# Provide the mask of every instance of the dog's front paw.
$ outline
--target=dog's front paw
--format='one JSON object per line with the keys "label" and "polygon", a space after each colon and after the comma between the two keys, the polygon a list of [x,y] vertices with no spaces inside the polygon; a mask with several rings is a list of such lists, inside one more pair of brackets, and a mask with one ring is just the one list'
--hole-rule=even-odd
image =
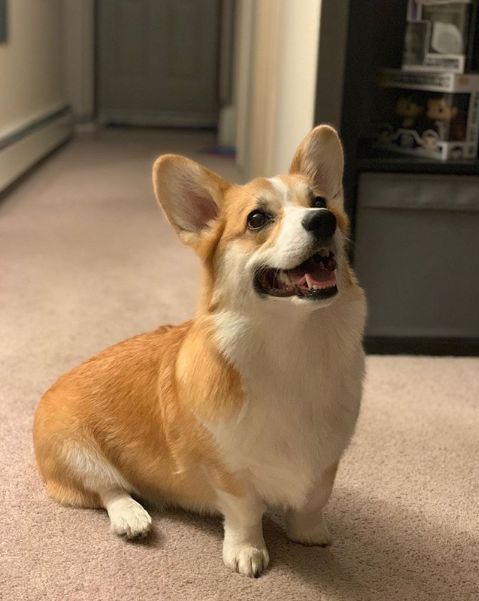
{"label": "dog's front paw", "polygon": [[150,516],[146,510],[137,502],[131,498],[122,498],[115,502],[114,506],[110,508],[109,513],[111,524],[111,528],[112,532],[119,536],[122,536],[128,539],[142,538],[148,535],[151,528],[152,521]]}
{"label": "dog's front paw", "polygon": [[290,516],[287,521],[286,532],[289,539],[295,542],[305,545],[325,547],[331,545],[332,539],[323,516],[321,514],[317,520],[308,524],[300,519],[295,519],[295,516]]}
{"label": "dog's front paw", "polygon": [[258,547],[248,543],[240,543],[234,544],[225,542],[223,548],[223,558],[225,565],[232,570],[244,575],[251,577],[259,577],[267,567],[269,563],[269,555],[265,546]]}

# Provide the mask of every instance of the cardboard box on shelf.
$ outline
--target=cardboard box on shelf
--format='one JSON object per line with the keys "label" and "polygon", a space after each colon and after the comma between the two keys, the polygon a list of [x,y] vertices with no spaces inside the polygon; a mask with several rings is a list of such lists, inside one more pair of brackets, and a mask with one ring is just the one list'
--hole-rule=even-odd
{"label": "cardboard box on shelf", "polygon": [[409,0],[403,52],[402,68],[406,70],[442,70],[460,73],[477,70],[479,58],[478,54],[479,36],[479,0]]}

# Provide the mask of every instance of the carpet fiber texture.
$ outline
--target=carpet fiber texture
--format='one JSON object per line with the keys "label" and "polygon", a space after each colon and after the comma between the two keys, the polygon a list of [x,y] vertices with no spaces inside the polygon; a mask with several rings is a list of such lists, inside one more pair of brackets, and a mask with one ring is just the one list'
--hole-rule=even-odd
{"label": "carpet fiber texture", "polygon": [[202,154],[201,150],[214,142],[208,133],[106,131],[78,138],[48,161],[0,203],[0,470],[1,476],[0,539],[0,599],[7,601],[99,601],[126,600],[159,601],[262,600],[369,601],[473,601],[479,598],[479,485],[479,359],[460,358],[369,357],[363,406],[356,434],[342,464],[327,513],[335,544],[327,549],[301,547],[285,539],[279,515],[265,517],[265,537],[273,560],[265,575],[256,581],[228,572],[221,561],[221,521],[176,511],[153,511],[154,535],[145,543],[127,543],[110,535],[106,512],[65,508],[47,499],[34,466],[31,438],[33,412],[40,395],[58,375],[109,344],[164,323],[176,323],[191,316],[197,292],[196,258],[181,246],[163,220],[153,198],[150,181],[150,164],[156,155],[166,151],[185,153],[232,178],[236,173],[229,159]]}

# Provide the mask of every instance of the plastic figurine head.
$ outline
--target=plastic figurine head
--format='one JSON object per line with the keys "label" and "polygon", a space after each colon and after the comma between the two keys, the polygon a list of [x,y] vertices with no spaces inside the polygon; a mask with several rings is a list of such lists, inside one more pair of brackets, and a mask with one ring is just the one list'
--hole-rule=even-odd
{"label": "plastic figurine head", "polygon": [[440,98],[430,98],[427,102],[427,117],[432,120],[437,121],[451,121],[456,118],[458,112],[458,108],[450,101],[445,97]]}
{"label": "plastic figurine head", "polygon": [[400,96],[397,101],[396,108],[396,114],[404,118],[416,118],[420,116],[423,111],[423,107],[415,101],[415,99],[411,96]]}
{"label": "plastic figurine head", "polygon": [[463,158],[464,154],[463,149],[461,146],[456,146],[451,149],[450,156],[451,159],[455,159],[457,160]]}
{"label": "plastic figurine head", "polygon": [[439,140],[439,136],[437,132],[431,129],[429,129],[424,131],[421,137],[422,139],[422,145],[425,150],[432,151],[436,151]]}

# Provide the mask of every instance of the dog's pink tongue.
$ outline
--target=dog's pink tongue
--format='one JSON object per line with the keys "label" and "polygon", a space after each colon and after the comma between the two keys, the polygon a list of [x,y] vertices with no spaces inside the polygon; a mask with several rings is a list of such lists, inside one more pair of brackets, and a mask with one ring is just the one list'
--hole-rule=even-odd
{"label": "dog's pink tongue", "polygon": [[305,273],[305,278],[309,286],[318,287],[323,287],[326,285],[330,286],[336,284],[336,276],[334,271],[330,271],[326,269],[319,269],[312,272]]}
{"label": "dog's pink tongue", "polygon": [[294,279],[297,286],[304,287],[318,287],[318,288],[336,284],[336,279],[335,270],[331,271],[318,265],[306,272],[297,275]]}
{"label": "dog's pink tongue", "polygon": [[321,266],[315,266],[312,270],[308,271],[306,275],[313,281],[322,283],[336,280],[335,271],[327,269]]}

